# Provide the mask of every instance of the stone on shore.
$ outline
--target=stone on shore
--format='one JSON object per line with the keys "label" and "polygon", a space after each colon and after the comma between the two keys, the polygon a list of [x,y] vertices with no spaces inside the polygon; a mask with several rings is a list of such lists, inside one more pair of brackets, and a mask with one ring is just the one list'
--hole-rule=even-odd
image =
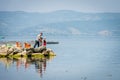
{"label": "stone on shore", "polygon": [[55,55],[53,51],[51,51],[53,50],[45,47],[46,46],[41,46],[37,48],[19,48],[14,46],[12,47],[8,47],[4,45],[0,46],[0,55],[5,55],[6,56],[13,55],[17,55],[15,54],[20,55],[33,55],[34,54],[35,56],[35,53],[44,55],[45,56],[49,56],[50,54]]}

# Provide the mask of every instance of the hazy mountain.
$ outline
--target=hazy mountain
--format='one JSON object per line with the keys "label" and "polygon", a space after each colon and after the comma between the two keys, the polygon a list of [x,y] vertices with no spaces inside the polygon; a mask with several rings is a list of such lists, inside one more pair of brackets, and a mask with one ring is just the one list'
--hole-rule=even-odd
{"label": "hazy mountain", "polygon": [[120,13],[83,13],[74,11],[66,10],[59,10],[61,11],[57,11],[46,13],[31,13],[19,11],[13,12],[5,11],[1,11],[0,14],[0,35],[33,35],[33,36],[37,34],[41,31],[45,33],[47,35],[72,35],[70,34],[77,35],[110,35],[119,36],[120,34]]}

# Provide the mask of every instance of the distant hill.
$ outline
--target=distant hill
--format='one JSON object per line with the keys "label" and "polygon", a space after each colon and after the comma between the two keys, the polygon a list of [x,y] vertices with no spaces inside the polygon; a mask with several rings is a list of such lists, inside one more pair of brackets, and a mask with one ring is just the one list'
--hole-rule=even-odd
{"label": "distant hill", "polygon": [[37,34],[41,31],[45,33],[47,35],[83,35],[83,36],[92,35],[96,36],[97,35],[107,35],[120,36],[120,13],[85,13],[68,10],[59,10],[61,11],[57,11],[46,13],[37,13],[31,12],[31,13],[19,11],[14,12],[4,11],[0,11],[0,35],[9,35],[7,36],[14,35],[28,35],[33,36]]}

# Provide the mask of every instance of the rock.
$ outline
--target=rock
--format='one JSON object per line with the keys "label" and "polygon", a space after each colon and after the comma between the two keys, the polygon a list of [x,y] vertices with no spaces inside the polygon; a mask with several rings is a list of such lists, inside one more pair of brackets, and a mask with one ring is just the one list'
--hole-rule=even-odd
{"label": "rock", "polygon": [[0,45],[0,52],[1,56],[2,54],[6,56],[18,54],[19,55],[23,55],[27,54],[27,56],[28,56],[34,53],[39,53],[37,54],[41,53],[41,56],[43,54],[45,56],[49,56],[52,52],[54,54],[52,50],[53,49],[46,48],[45,46],[41,46],[37,48],[21,48],[13,46],[11,47],[7,47],[6,45],[2,45],[1,47]]}
{"label": "rock", "polygon": [[37,48],[34,48],[34,53],[41,53],[46,50],[46,47],[45,46],[41,46]]}
{"label": "rock", "polygon": [[7,53],[8,54],[10,54],[14,52],[14,48],[8,48]]}
{"label": "rock", "polygon": [[18,53],[22,53],[22,50],[15,48],[14,52],[13,50],[13,55]]}

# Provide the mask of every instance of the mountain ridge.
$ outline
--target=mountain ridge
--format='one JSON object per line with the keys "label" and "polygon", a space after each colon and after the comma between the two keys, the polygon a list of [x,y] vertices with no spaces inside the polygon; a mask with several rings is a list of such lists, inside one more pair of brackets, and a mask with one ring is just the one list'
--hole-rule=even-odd
{"label": "mountain ridge", "polygon": [[[99,33],[100,31],[112,31],[112,30],[116,31],[120,29],[120,13],[84,13],[75,11],[67,10],[61,10],[59,11],[55,11],[47,13],[39,13],[33,12],[15,11],[16,12],[8,11],[0,11],[0,35],[14,35],[18,33],[21,33],[20,35],[22,35],[22,33],[20,32],[24,32],[27,35],[35,35],[41,31],[45,32],[47,34],[63,34],[61,35],[68,34],[74,34],[78,35],[83,34],[95,34],[95,35]],[[44,30],[47,29],[49,30]],[[113,32],[109,32],[111,33]],[[119,33],[118,31],[117,33]]]}

